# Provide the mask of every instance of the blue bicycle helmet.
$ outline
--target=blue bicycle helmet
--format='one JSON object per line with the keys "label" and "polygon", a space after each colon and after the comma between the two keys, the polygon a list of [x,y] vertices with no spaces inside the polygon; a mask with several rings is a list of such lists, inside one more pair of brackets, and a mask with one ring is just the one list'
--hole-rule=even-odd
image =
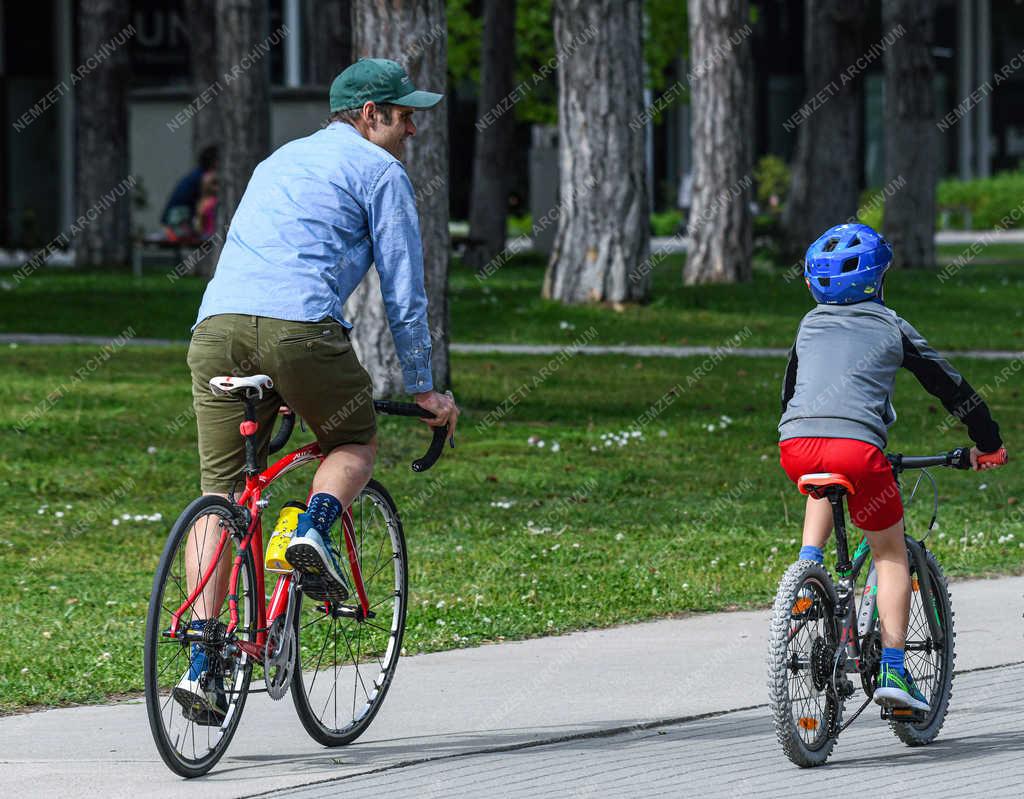
{"label": "blue bicycle helmet", "polygon": [[893,248],[877,231],[864,224],[848,223],[832,227],[811,244],[806,253],[804,268],[805,282],[817,303],[844,305],[880,298],[884,275],[892,260]]}

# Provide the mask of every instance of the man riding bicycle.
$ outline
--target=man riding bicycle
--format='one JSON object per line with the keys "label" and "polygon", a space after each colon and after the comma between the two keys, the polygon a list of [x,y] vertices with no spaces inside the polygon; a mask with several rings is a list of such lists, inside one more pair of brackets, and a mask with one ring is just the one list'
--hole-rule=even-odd
{"label": "man riding bicycle", "polygon": [[[265,465],[274,415],[284,403],[310,425],[325,456],[314,478],[307,511],[301,514],[285,557],[303,577],[303,591],[315,599],[344,599],[349,591],[329,532],[372,475],[377,443],[371,380],[351,349],[350,325],[342,316],[343,305],[372,265],[376,267],[406,391],[435,416],[426,423],[455,431],[459,412],[451,395],[434,391],[420,233],[414,191],[402,163],[405,139],[415,134],[413,111],[435,106],[443,95],[417,90],[399,63],[382,59],[362,59],[339,74],[330,87],[330,116],[324,129],[282,146],[256,167],[232,220],[214,277],[204,293],[188,354],[197,424],[203,494],[229,495],[240,482],[245,462],[243,441],[236,431],[243,420],[243,406],[230,397],[212,395],[208,380],[219,375],[267,374],[274,384],[256,403],[261,466]],[[196,645],[190,666],[173,695],[194,718],[218,725],[226,709],[223,693],[203,679],[207,666],[205,652]],[[223,602],[230,570],[225,557],[197,600],[191,624],[198,630]],[[199,582],[199,565],[214,557],[217,538],[196,531],[187,566],[189,590]]]}

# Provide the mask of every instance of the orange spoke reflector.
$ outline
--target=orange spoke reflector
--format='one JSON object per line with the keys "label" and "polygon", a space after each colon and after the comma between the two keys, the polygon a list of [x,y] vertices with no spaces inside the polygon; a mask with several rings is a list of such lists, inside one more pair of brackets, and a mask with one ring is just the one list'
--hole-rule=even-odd
{"label": "orange spoke reflector", "polygon": [[806,597],[801,597],[793,604],[792,613],[799,614],[806,612],[813,605],[813,599]]}
{"label": "orange spoke reflector", "polygon": [[919,582],[917,577],[913,577],[915,578],[912,578],[912,591],[914,592],[918,592],[919,590]]}
{"label": "orange spoke reflector", "polygon": [[817,719],[809,717],[800,717],[798,721],[798,726],[802,729],[810,731],[813,731],[817,729],[819,725],[819,721]]}

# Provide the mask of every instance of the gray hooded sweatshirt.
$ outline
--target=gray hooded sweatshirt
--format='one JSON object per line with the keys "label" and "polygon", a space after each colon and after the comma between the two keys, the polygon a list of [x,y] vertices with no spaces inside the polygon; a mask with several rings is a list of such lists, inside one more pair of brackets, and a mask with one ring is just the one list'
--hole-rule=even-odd
{"label": "gray hooded sweatshirt", "polygon": [[984,401],[958,372],[930,346],[910,324],[879,302],[868,301],[851,305],[818,305],[802,318],[790,355],[782,390],[782,415],[779,425],[780,441],[800,437],[850,438],[886,448],[888,429],[897,419],[892,400],[896,371],[902,367],[911,371],[925,389],[940,400],[948,412],[966,424],[968,433],[979,449],[988,453],[1002,447],[998,429]]}

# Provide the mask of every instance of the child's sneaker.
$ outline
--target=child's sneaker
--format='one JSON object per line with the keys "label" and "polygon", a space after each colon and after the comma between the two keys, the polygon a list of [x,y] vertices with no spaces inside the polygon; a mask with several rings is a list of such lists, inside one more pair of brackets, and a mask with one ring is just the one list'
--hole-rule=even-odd
{"label": "child's sneaker", "polygon": [[883,664],[880,669],[878,684],[873,696],[875,703],[885,707],[903,707],[927,712],[930,708],[925,698],[916,685],[908,670],[901,674],[896,670]]}
{"label": "child's sneaker", "polygon": [[303,593],[315,600],[343,601],[350,595],[337,554],[328,537],[326,541],[314,527],[300,535],[296,533],[286,550],[286,559],[302,576],[301,586]]}
{"label": "child's sneaker", "polygon": [[[172,696],[182,708],[185,717],[197,724],[207,726],[219,726],[227,714],[227,698],[223,686],[223,678],[218,674],[209,674],[209,656],[201,644],[193,644],[191,650],[190,664],[188,669],[172,692]],[[189,629],[202,630],[206,622],[202,620],[193,620]]]}

